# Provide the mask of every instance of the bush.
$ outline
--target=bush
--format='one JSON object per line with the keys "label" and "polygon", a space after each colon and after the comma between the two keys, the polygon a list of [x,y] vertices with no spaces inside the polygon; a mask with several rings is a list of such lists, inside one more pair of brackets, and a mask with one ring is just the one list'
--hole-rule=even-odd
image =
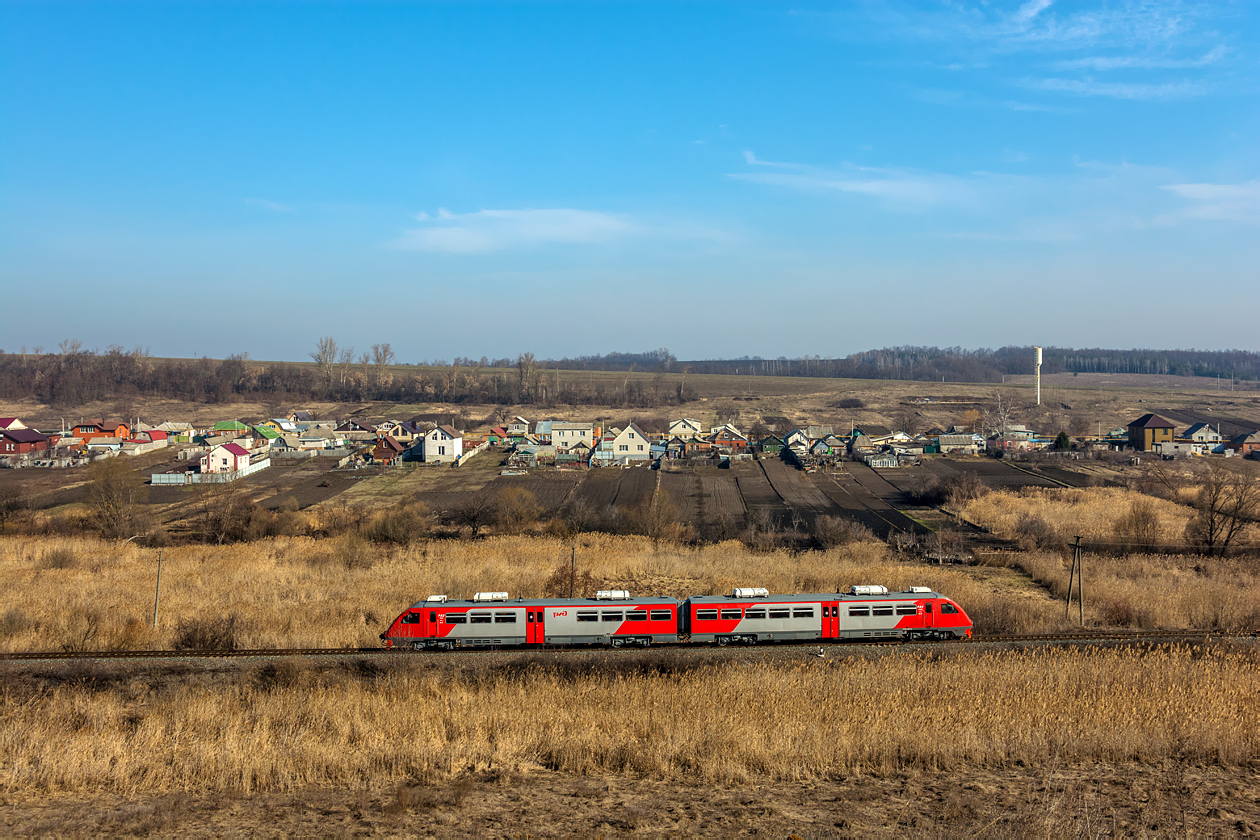
{"label": "bush", "polygon": [[844,517],[826,516],[819,516],[815,523],[815,538],[822,547],[826,549],[841,547],[852,543],[875,540],[875,535],[867,528],[858,522]]}
{"label": "bush", "polygon": [[224,618],[211,618],[187,619],[177,624],[173,646],[175,650],[237,650],[240,646],[242,624],[235,615]]}
{"label": "bush", "polygon": [[1016,523],[1014,530],[1016,539],[1025,550],[1052,548],[1058,543],[1058,538],[1054,528],[1045,518],[1036,514],[1022,513]]}
{"label": "bush", "polygon": [[950,480],[947,485],[946,496],[948,503],[954,506],[959,506],[979,498],[990,492],[990,488],[974,473],[965,472]]}
{"label": "bush", "polygon": [[432,519],[428,506],[421,502],[403,501],[375,517],[365,531],[367,538],[375,542],[390,543],[404,546],[424,538],[430,531]]}
{"label": "bush", "polygon": [[1136,499],[1132,503],[1128,512],[1120,517],[1115,524],[1115,535],[1118,541],[1123,543],[1126,551],[1132,551],[1139,548],[1154,546],[1159,542],[1159,525],[1158,516],[1152,503],[1145,499]]}
{"label": "bush", "polygon": [[498,525],[508,534],[519,534],[538,519],[543,510],[534,493],[527,489],[519,487],[507,487],[498,494],[496,501],[496,517]]}
{"label": "bush", "polygon": [[853,397],[849,397],[836,400],[831,404],[835,407],[845,409],[857,409],[865,407],[864,401],[858,398]]}
{"label": "bush", "polygon": [[47,549],[40,558],[39,567],[43,569],[54,570],[64,570],[78,567],[79,559],[77,553],[72,549],[65,547]]}

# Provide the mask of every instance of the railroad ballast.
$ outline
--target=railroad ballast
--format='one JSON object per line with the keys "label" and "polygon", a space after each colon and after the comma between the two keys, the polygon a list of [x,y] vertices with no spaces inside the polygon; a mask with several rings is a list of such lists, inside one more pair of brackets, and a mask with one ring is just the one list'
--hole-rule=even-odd
{"label": "railroad ballast", "polygon": [[510,600],[507,592],[479,592],[470,600],[455,600],[436,594],[407,608],[380,637],[389,648],[449,650],[459,647],[540,647],[548,645],[577,645],[614,647],[697,642],[721,645],[789,642],[888,640],[946,640],[970,638],[974,624],[957,603],[927,587],[915,586],[901,593],[876,585],[853,586],[847,593],[773,594],[762,588],[737,588],[728,596],[692,596],[683,601],[662,597],[634,597],[626,590],[602,590],[593,598],[538,598]]}

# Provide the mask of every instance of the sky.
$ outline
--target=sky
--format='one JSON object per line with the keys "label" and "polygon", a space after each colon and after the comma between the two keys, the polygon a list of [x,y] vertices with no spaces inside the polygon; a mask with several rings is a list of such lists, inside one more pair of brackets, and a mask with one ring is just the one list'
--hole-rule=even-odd
{"label": "sky", "polygon": [[321,335],[361,348],[389,341],[402,362],[531,353],[544,358],[668,347],[680,358],[835,356],[893,345],[1260,349],[1260,25],[1260,6],[1247,2],[860,2],[829,4],[682,2],[0,2],[0,349],[10,352],[78,339],[86,348],[141,347],[156,355],[306,360]]}

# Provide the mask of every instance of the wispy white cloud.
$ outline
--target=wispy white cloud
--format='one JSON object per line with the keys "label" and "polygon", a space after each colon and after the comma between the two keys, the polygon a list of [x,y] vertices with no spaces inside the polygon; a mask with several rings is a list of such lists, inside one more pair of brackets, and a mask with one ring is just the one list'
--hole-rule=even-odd
{"label": "wispy white cloud", "polygon": [[1248,222],[1255,223],[1260,222],[1260,179],[1236,184],[1188,183],[1164,185],[1160,187],[1187,201],[1189,205],[1176,213],[1164,214],[1157,218],[1156,224],[1171,224],[1183,219],[1191,219]]}
{"label": "wispy white cloud", "polygon": [[415,217],[423,226],[406,231],[393,245],[396,249],[461,254],[488,252],[558,243],[599,243],[640,233],[639,225],[627,217],[607,213],[565,208],[550,209],[484,210],[458,215],[441,207],[434,216],[421,211]]}
{"label": "wispy white cloud", "polygon": [[1199,58],[1176,58],[1165,56],[1161,57],[1142,55],[1112,56],[1098,56],[1067,60],[1057,61],[1051,65],[1054,69],[1062,71],[1083,70],[1105,71],[1131,69],[1193,69],[1206,67],[1217,62],[1230,51],[1223,45],[1218,45]]}
{"label": "wispy white cloud", "polygon": [[264,199],[254,198],[246,198],[242,200],[248,205],[279,213],[291,213],[295,211],[292,206],[277,202]]}
{"label": "wispy white cloud", "polygon": [[797,164],[769,161],[758,159],[754,152],[746,149],[743,154],[746,163],[750,165],[781,168],[798,168]]}
{"label": "wispy white cloud", "polygon": [[[891,168],[862,167],[847,164],[838,168],[819,168],[801,164],[779,163],[774,166],[798,170],[794,172],[757,172],[727,173],[730,178],[812,192],[833,192],[863,196],[878,200],[890,208],[905,211],[916,211],[940,205],[968,203],[973,197],[973,191],[966,180],[956,176]],[[746,156],[751,164],[761,164],[750,151]]]}
{"label": "wispy white cloud", "polygon": [[1202,83],[1185,80],[1175,82],[1157,83],[1123,82],[1104,82],[1089,78],[1082,79],[1047,78],[1043,79],[1026,79],[1021,82],[1024,86],[1042,91],[1072,94],[1082,96],[1151,101],[1185,99],[1201,95],[1208,91],[1209,87]]}
{"label": "wispy white cloud", "polygon": [[461,214],[440,207],[435,214],[420,212],[413,217],[422,225],[408,230],[390,244],[393,249],[455,254],[471,254],[530,248],[559,244],[605,244],[637,237],[683,240],[719,240],[728,238],[723,231],[674,220],[652,223],[624,215],[568,208],[503,210],[487,209]]}

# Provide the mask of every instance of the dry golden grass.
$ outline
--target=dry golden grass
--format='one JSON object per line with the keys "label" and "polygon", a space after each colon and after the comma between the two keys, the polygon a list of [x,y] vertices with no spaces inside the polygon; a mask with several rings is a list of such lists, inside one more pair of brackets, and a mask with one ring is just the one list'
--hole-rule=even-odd
{"label": "dry golden grass", "polygon": [[318,787],[352,788],[398,780],[435,784],[474,770],[510,772],[540,767],[576,774],[615,773],[726,784],[771,779],[804,780],[980,766],[1180,760],[1234,766],[1260,759],[1260,686],[1254,649],[1180,647],[1156,650],[1047,650],[983,653],[955,649],[946,656],[904,652],[869,660],[698,663],[681,655],[595,656],[553,660],[520,656],[442,668],[405,654],[372,673],[303,670],[239,672],[210,690],[195,678],[157,688],[121,673],[111,685],[99,674],[51,686],[7,678],[0,695],[0,787],[7,792],[266,792]]}
{"label": "dry golden grass", "polygon": [[1017,524],[1023,515],[1041,516],[1055,531],[1060,541],[1070,540],[1074,535],[1079,535],[1087,542],[1114,542],[1118,520],[1129,512],[1134,503],[1150,503],[1157,515],[1159,543],[1179,544],[1193,511],[1182,505],[1149,496],[1133,490],[1114,488],[1061,489],[1057,488],[1028,488],[1018,491],[997,491],[967,502],[960,512],[968,520],[981,524],[1000,536],[1013,539],[1018,536]]}
{"label": "dry golden grass", "polygon": [[[1260,569],[1254,560],[1211,558],[1189,555],[1165,555],[1095,556],[1086,554],[1085,562],[1086,623],[1150,629],[1260,630]],[[1035,579],[1049,587],[1056,598],[1066,599],[1071,560],[1056,552],[1031,552],[1013,556],[1013,561]],[[1073,620],[1079,614],[1074,604],[1070,610]]]}
{"label": "dry golden grass", "polygon": [[[171,648],[182,621],[235,617],[239,647],[379,647],[378,635],[403,608],[432,593],[469,596],[485,589],[529,597],[542,595],[545,580],[570,558],[570,542],[540,537],[495,537],[474,541],[438,540],[405,548],[376,546],[350,536],[335,539],[279,538],[229,546],[185,546],[165,549],[158,628],[151,630],[157,551],[88,538],[10,537],[0,540],[0,650]],[[578,538],[578,567],[606,586],[629,588],[633,593],[675,596],[718,593],[739,586],[765,586],[775,592],[834,591],[858,583],[882,583],[893,588],[928,585],[958,600],[976,621],[980,631],[1054,629],[1054,603],[1007,583],[992,583],[972,570],[912,565],[892,559],[881,543],[861,543],[825,552],[756,554],[736,541],[701,547],[662,546],[658,551],[647,538],[589,534]]]}

